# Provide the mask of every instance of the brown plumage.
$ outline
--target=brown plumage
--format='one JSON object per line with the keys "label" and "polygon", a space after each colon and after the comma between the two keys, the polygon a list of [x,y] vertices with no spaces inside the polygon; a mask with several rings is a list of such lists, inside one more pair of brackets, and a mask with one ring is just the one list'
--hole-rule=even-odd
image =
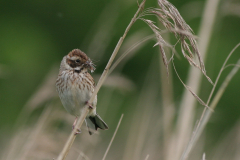
{"label": "brown plumage", "polygon": [[[78,49],[74,49],[67,55],[63,59],[61,63],[58,77],[56,82],[56,86],[59,96],[64,107],[68,112],[76,117],[73,127],[74,128],[77,117],[81,115],[81,110],[86,103],[87,103],[91,96],[94,91],[95,84],[93,78],[88,72],[89,69],[92,73],[95,69],[94,65],[85,53]],[[97,96],[96,96],[93,102],[93,109],[89,113],[85,121],[89,129],[89,133],[91,134],[99,128],[104,130],[109,128],[107,125],[96,112]]]}

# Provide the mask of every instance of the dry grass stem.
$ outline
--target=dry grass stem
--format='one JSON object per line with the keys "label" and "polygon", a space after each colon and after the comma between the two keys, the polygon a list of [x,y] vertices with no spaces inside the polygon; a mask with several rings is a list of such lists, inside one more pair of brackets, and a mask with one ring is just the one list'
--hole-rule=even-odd
{"label": "dry grass stem", "polygon": [[[137,19],[137,17],[141,9],[144,5],[146,0],[143,0],[134,16],[127,27],[123,35],[119,40],[117,45],[116,45],[115,49],[112,54],[104,71],[98,82],[97,86],[95,88],[94,92],[91,97],[89,101],[90,105],[92,103],[99,90],[106,78],[111,65],[120,48],[122,44],[122,43],[131,27]],[[65,159],[76,137],[75,133],[76,133],[78,128],[82,128],[81,127],[89,111],[89,109],[87,105],[85,105],[82,111],[82,113],[80,117],[77,121],[75,129],[73,130],[68,139],[63,149],[59,155],[57,159],[60,160]]]}
{"label": "dry grass stem", "polygon": [[[189,143],[184,151],[181,159],[183,160],[187,158],[191,150],[202,133],[202,132],[206,125],[212,113],[213,112],[210,112],[205,108],[202,114],[197,126],[192,135]],[[240,59],[239,59],[236,65],[231,71],[225,79],[224,81],[217,92],[213,100],[210,105],[210,107],[213,111],[223,94],[230,81],[239,69],[240,61]],[[240,42],[239,44],[235,46],[226,59],[217,77],[215,84],[217,84],[220,77],[226,65],[226,64],[230,57],[233,53],[240,45]],[[210,94],[208,99],[207,104],[209,103],[215,89],[216,85],[214,85],[212,90]]]}
{"label": "dry grass stem", "polygon": [[206,158],[205,154],[205,152],[202,157],[202,160],[206,160],[206,159],[205,156]]}
{"label": "dry grass stem", "polygon": [[77,160],[82,160],[80,159],[87,160],[91,160],[82,152],[80,152]]}
{"label": "dry grass stem", "polygon": [[[210,94],[207,102],[208,105],[210,101],[214,91],[215,91],[216,86],[223,71],[224,70],[229,59],[234,52],[240,45],[240,43],[236,45],[229,54],[224,63],[223,64],[223,65],[217,77],[215,82],[215,86],[213,86],[213,88]],[[238,64],[239,63],[235,64],[238,65]]]}
{"label": "dry grass stem", "polygon": [[112,138],[110,142],[104,155],[102,160],[105,160],[106,157],[110,148],[115,137],[121,123],[122,119],[124,115],[123,113],[120,118],[117,126],[114,133]]}
{"label": "dry grass stem", "polygon": [[[175,107],[173,95],[173,85],[172,72],[172,68],[170,64],[169,69],[169,75],[167,75],[164,65],[161,59],[161,54],[159,50],[159,64],[160,70],[159,68],[160,74],[161,91],[162,97],[162,115],[163,119],[161,120],[162,126],[163,132],[162,130],[163,136],[163,159],[165,159],[166,160],[169,154],[169,152],[171,152],[170,144],[173,126],[173,122],[175,113]],[[168,40],[169,38],[169,34],[165,34],[167,35],[163,35],[163,38]],[[170,50],[166,50],[167,54],[169,51]],[[168,78],[165,77],[169,76],[168,77]]]}
{"label": "dry grass stem", "polygon": [[[48,73],[44,79],[42,83],[39,88],[28,101],[24,106],[20,112],[17,118],[16,122],[13,127],[14,133],[18,134],[19,132],[27,121],[32,111],[47,101],[51,99],[56,96],[55,87],[54,88],[57,75],[57,67],[55,66],[53,66]],[[18,138],[22,138],[19,136],[13,135],[13,137],[10,143],[9,147],[7,147],[7,151],[5,151],[7,156],[7,157],[3,158],[6,160],[10,160],[14,159],[12,157],[18,146],[16,144],[21,140]]]}
{"label": "dry grass stem", "polygon": [[[148,128],[153,125],[149,126],[151,119],[150,117],[153,116],[153,109],[155,112],[155,102],[157,98],[158,88],[156,87],[158,83],[157,81],[150,81],[156,78],[156,73],[154,69],[156,68],[156,63],[155,63],[157,59],[154,57],[152,60],[151,64],[148,69],[148,71],[144,80],[144,84],[140,93],[139,97],[137,101],[135,112],[131,118],[131,124],[129,124],[130,128],[129,132],[127,135],[127,142],[125,146],[124,154],[122,159],[131,159],[135,160],[142,159],[140,158],[144,155],[141,155],[144,148],[146,144],[145,141],[148,136],[149,138],[149,130],[153,133],[153,130]],[[159,126],[156,123],[155,126]]]}
{"label": "dry grass stem", "polygon": [[173,60],[172,59],[172,63],[176,74],[178,78],[186,89],[188,90],[199,103],[204,106],[211,110],[213,112],[212,108],[211,108],[202,100],[198,97],[196,93],[193,93],[195,92],[191,89],[192,88],[188,86],[184,84],[185,83],[181,80],[180,76],[179,76],[174,64]]}
{"label": "dry grass stem", "polygon": [[145,159],[146,160],[148,160],[149,156],[148,154]]}
{"label": "dry grass stem", "polygon": [[144,38],[137,42],[133,45],[119,57],[114,63],[111,67],[108,74],[111,74],[112,72],[121,61],[134,49],[143,43],[155,37],[155,35],[152,35],[148,36]]}
{"label": "dry grass stem", "polygon": [[42,129],[45,123],[51,112],[53,106],[52,102],[51,104],[47,105],[44,110],[40,117],[39,118],[35,126],[36,126],[36,127],[32,129],[32,131],[28,137],[24,144],[21,148],[22,151],[18,157],[18,160],[25,160],[27,156],[34,144],[37,139],[37,138],[41,132]]}
{"label": "dry grass stem", "polygon": [[[128,54],[129,56],[129,53],[133,51],[133,50],[141,45],[142,48],[143,44],[143,43],[151,39],[156,38],[156,37],[155,33],[154,35],[150,35],[143,38],[137,42],[135,43],[122,54],[114,63],[110,69],[109,73],[107,74],[111,74],[112,72],[116,67],[117,66],[118,66],[120,62],[122,62],[122,61]],[[175,54],[177,54],[177,52],[174,48],[174,47],[169,44],[166,43],[166,45],[172,49]],[[165,33],[167,33],[170,31],[168,30],[163,30],[158,33],[161,35]],[[158,44],[159,43],[155,44],[158,45]],[[124,63],[122,63],[120,63],[122,64]]]}
{"label": "dry grass stem", "polygon": [[26,105],[26,108],[27,106],[29,110],[33,110],[35,109],[42,104],[47,101],[53,98],[53,97],[57,97],[57,95],[55,87],[55,83],[58,71],[58,68],[55,64],[50,70],[43,81],[42,85],[39,88],[33,95],[29,100]]}
{"label": "dry grass stem", "polygon": [[168,62],[169,64],[164,48],[162,47],[167,46],[173,48],[171,45],[166,42],[165,41],[162,37],[160,31],[160,30],[156,25],[155,26],[153,21],[142,18],[138,18],[140,19],[146,23],[152,30],[155,34],[156,40],[157,38],[157,43],[153,46],[157,46],[158,45],[162,55],[163,62],[167,70],[167,73],[169,73],[168,68]]}
{"label": "dry grass stem", "polygon": [[[133,2],[115,0],[105,5],[101,13],[96,15],[92,27],[81,46],[99,66],[106,65],[102,73],[93,75],[94,79],[98,82],[92,95],[88,101],[90,105],[97,94],[101,100],[97,103],[101,109],[100,115],[108,119],[119,116],[119,112],[126,112],[121,115],[116,127],[115,121],[109,121],[108,123],[114,135],[108,136],[108,132],[98,132],[91,137],[88,133],[88,127],[83,125],[86,117],[91,110],[87,103],[82,109],[74,129],[71,131],[73,117],[62,108],[52,108],[60,105],[59,97],[56,104],[55,82],[57,75],[57,66],[52,68],[40,86],[31,96],[23,107],[12,130],[12,137],[8,136],[4,128],[2,130],[8,139],[1,140],[8,145],[4,150],[5,143],[2,144],[4,151],[0,151],[4,154],[0,159],[8,160],[17,159],[21,160],[28,159],[49,159],[53,158],[58,160],[73,159],[82,160],[99,159],[122,159],[127,160],[152,159],[175,160],[199,159],[206,160],[205,148],[212,142],[206,141],[209,137],[204,134],[204,130],[231,80],[240,68],[240,59],[234,64],[227,64],[231,56],[240,45],[238,43],[229,54],[222,66],[215,81],[210,80],[205,69],[204,62],[212,33],[220,0],[206,0],[203,16],[200,17],[203,2],[195,8],[185,7],[185,13],[196,16],[196,12],[201,20],[199,36],[194,35],[193,31],[180,14],[177,8],[167,0],[156,0],[155,8],[144,8],[146,0],[142,0],[135,14],[119,39],[108,61],[107,65],[101,59],[105,57],[106,50],[112,44],[116,30],[116,25],[120,24],[119,20],[125,20],[120,11],[119,5],[132,8]],[[215,159],[240,159],[240,153],[238,149],[240,142],[240,120],[231,131],[225,131],[229,135],[218,138],[218,144],[212,144],[207,157]],[[201,86],[202,76],[210,82],[213,86],[208,98],[203,101],[198,95]],[[175,60],[175,56],[183,59],[184,63],[189,64],[189,73],[182,74],[188,76],[183,78]],[[231,2],[225,2],[230,6],[221,6],[225,11],[222,16],[229,14],[240,15],[239,4],[231,10],[229,9],[235,5]],[[132,35],[127,34],[137,19],[143,21],[146,28],[141,29],[137,28]],[[174,85],[172,75],[174,71],[181,88],[181,95],[174,91],[173,86],[177,91],[180,87]],[[158,53],[151,52],[148,48],[144,48],[154,41],[153,47],[157,47]],[[226,77],[221,77],[224,70],[229,66],[234,66]],[[199,111],[196,107],[199,103],[204,106],[201,112],[201,117],[195,117]],[[0,64],[0,78],[5,78],[5,69]],[[135,66],[140,78],[133,74],[131,67]],[[143,60],[140,55],[135,58],[139,51],[145,51]],[[77,138],[76,131],[81,128],[82,132]],[[117,140],[120,133],[124,138],[119,141]],[[180,68],[187,68],[180,61]],[[129,73],[136,82],[128,78]],[[219,85],[220,76],[224,82]],[[182,53],[178,55],[176,48]],[[170,34],[174,42],[170,41]],[[126,129],[119,130],[120,126]],[[152,61],[148,61],[151,56]]]}
{"label": "dry grass stem", "polygon": [[[141,159],[143,155],[143,151],[148,147],[145,146],[149,136],[147,135],[150,135],[153,130],[154,127],[158,127],[160,126],[156,123],[152,129],[151,126],[151,117],[156,110],[155,105],[156,107],[156,101],[158,98],[158,93],[159,91],[157,87],[156,87],[158,83],[157,81],[152,81],[156,79],[156,74],[155,70],[157,63],[157,59],[153,56],[151,64],[148,69],[148,72],[145,79],[143,88],[140,94],[137,106],[136,106],[137,113],[135,110],[133,120],[131,126],[134,130],[133,126],[135,125],[135,130],[131,133],[134,138],[132,142],[132,149],[130,149],[130,152],[133,157],[131,158],[135,160]],[[145,152],[149,153],[149,150]],[[150,136],[151,137],[153,138],[155,136]]]}
{"label": "dry grass stem", "polygon": [[[149,8],[140,14],[138,18],[144,21],[152,30],[155,33],[157,41],[157,45],[159,46],[162,56],[163,62],[166,68],[168,74],[168,64],[170,60],[168,62],[167,57],[164,48],[164,46],[170,47],[173,48],[173,47],[165,42],[160,33],[160,29],[155,25],[153,21],[143,18],[144,16],[149,15],[155,15],[165,28],[171,32],[174,33],[175,37],[180,40],[182,52],[183,56],[187,59],[190,64],[197,68],[199,68],[202,72],[207,78],[210,83],[213,84],[211,80],[206,74],[205,65],[204,67],[203,59],[200,54],[200,52],[197,46],[196,38],[197,37],[193,36],[193,32],[189,25],[187,24],[181,16],[177,9],[171,3],[166,0],[158,0],[158,4],[160,8]],[[195,62],[194,63],[193,55],[196,54],[199,62],[200,66]]]}
{"label": "dry grass stem", "polygon": [[240,63],[240,59],[239,59],[236,66],[234,67],[225,79],[221,86],[220,87],[218,91],[212,101],[210,105],[211,108],[214,109],[222,96],[226,88],[233,77],[235,75],[239,69]]}
{"label": "dry grass stem", "polygon": [[[185,146],[187,146],[188,142],[193,130],[193,124],[195,112],[195,99],[189,92],[185,91],[182,98],[180,106],[179,115],[180,115],[177,119],[177,124],[176,135],[172,138],[176,140],[174,140],[171,147],[176,149],[175,150],[175,154],[174,156],[173,154],[171,159],[178,159],[180,158]],[[207,0],[205,4],[203,15],[203,16],[200,27],[198,44],[199,50],[203,59],[204,60],[206,56],[207,50],[212,33],[213,27],[215,23],[216,15],[218,7],[219,1],[220,0]],[[202,74],[199,72],[193,67],[191,67],[188,74],[187,81],[186,85],[191,86],[192,90],[196,93],[198,94],[200,87]]]}
{"label": "dry grass stem", "polygon": [[[132,81],[126,77],[120,74],[115,74],[108,76],[108,77],[104,83],[103,85],[105,86],[112,87],[122,90],[131,91],[133,91],[135,88],[136,87],[133,81]],[[94,79],[96,77],[100,77],[97,75],[95,77],[94,75]]]}
{"label": "dry grass stem", "polygon": [[233,66],[237,66],[240,67],[240,65],[234,64],[228,64],[230,65],[226,65],[224,68],[224,70],[229,67]]}

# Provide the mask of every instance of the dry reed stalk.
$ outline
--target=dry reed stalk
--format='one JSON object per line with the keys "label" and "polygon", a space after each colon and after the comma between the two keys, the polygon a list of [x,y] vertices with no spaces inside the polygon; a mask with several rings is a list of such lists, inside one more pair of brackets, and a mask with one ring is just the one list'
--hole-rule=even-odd
{"label": "dry reed stalk", "polygon": [[[152,114],[152,112],[155,106],[155,102],[157,98],[157,94],[158,90],[157,85],[157,81],[151,80],[153,79],[157,79],[155,78],[156,74],[156,71],[154,70],[156,63],[155,63],[156,58],[154,57],[150,66],[147,73],[145,80],[144,79],[144,84],[140,93],[134,113],[131,119],[132,121],[130,125],[131,126],[127,139],[127,141],[123,157],[123,159],[127,159],[136,160],[141,159],[141,154],[145,144],[146,138],[148,138],[148,133],[152,131],[153,130],[149,130],[149,126]],[[155,127],[156,123],[154,126]]]}
{"label": "dry reed stalk", "polygon": [[130,91],[131,91],[135,89],[135,85],[131,80],[124,76],[119,73],[117,74],[115,74],[108,76],[108,78],[104,83],[103,85],[106,87],[112,87],[123,90]]}
{"label": "dry reed stalk", "polygon": [[193,94],[192,95],[199,103],[207,108],[213,112],[213,110],[207,105],[209,104],[206,104],[203,100],[199,98],[197,94],[193,91],[192,91],[191,87],[188,86],[183,83],[185,82],[183,82],[178,74],[178,73],[174,64],[173,59],[172,61],[174,69],[175,72],[178,78],[183,85],[189,93]]}
{"label": "dry reed stalk", "polygon": [[[99,90],[106,78],[110,67],[115,57],[118,52],[120,47],[121,47],[122,43],[131,27],[137,19],[137,17],[139,13],[144,5],[146,0],[143,0],[134,16],[127,27],[123,35],[119,40],[117,45],[115,48],[103,73],[98,82],[97,86],[96,86],[93,94],[89,101],[90,105],[92,103]],[[72,131],[63,149],[59,155],[57,159],[60,160],[65,159],[76,137],[75,133],[76,133],[78,128],[82,128],[81,127],[89,111],[88,105],[85,105],[82,111],[82,113],[78,120],[77,121],[75,129]]]}
{"label": "dry reed stalk", "polygon": [[53,107],[53,105],[51,102],[50,104],[46,106],[44,110],[36,123],[35,127],[32,130],[31,128],[31,132],[25,141],[24,145],[21,148],[22,151],[20,153],[17,157],[18,157],[18,160],[25,160],[27,156],[34,144],[36,140],[38,135],[40,134],[43,127],[46,121],[50,114]]}
{"label": "dry reed stalk", "polygon": [[[134,49],[140,45],[141,45],[142,48],[142,44],[148,40],[152,39],[156,36],[155,35],[151,35],[149,36],[148,36],[140,40],[133,45],[120,56],[112,66],[110,69],[109,74],[114,70],[117,65],[121,62],[121,66],[125,65],[123,64],[126,64],[121,61]],[[167,122],[169,124],[171,124],[171,120],[168,119],[173,119],[170,117],[173,117],[173,113],[167,114],[164,113],[163,115],[167,115],[164,117],[167,117],[168,120],[164,121]],[[166,94],[163,94],[167,96],[164,96],[168,98],[167,102],[172,102],[171,98],[168,97],[172,97],[170,95],[165,93]],[[170,112],[173,112],[170,110],[174,108],[173,107],[167,106],[166,105],[166,109]],[[168,83],[169,84],[164,84],[163,87],[164,88],[168,87],[171,86],[171,82],[170,84]],[[167,83],[166,77],[168,76],[162,76],[163,81],[165,81]],[[170,31],[164,30],[160,32],[163,33],[169,32]],[[166,73],[164,69],[164,67],[161,67],[163,73]],[[168,79],[169,82],[169,80],[171,76],[170,74],[170,76]],[[167,132],[166,135],[169,135]],[[165,92],[166,90],[164,89],[164,91]],[[130,158],[127,156],[126,156],[126,157]],[[167,140],[166,143],[167,145]],[[133,56],[132,54],[131,56]],[[167,124],[166,126],[168,126]],[[119,66],[118,67],[119,69]],[[118,71],[119,73],[119,70]],[[164,139],[165,141],[165,138]]]}
{"label": "dry reed stalk", "polygon": [[148,154],[145,159],[146,160],[148,160],[149,156]]}
{"label": "dry reed stalk", "polygon": [[[141,45],[145,42],[151,39],[155,38],[155,35],[151,35],[146,37],[145,37],[139,41],[134,44],[119,57],[114,63],[110,69],[108,74],[111,74],[112,72],[116,67],[117,66],[118,66],[120,62],[122,62],[123,59],[133,50],[140,45]],[[122,66],[126,63],[126,61],[123,65],[122,63]]]}
{"label": "dry reed stalk", "polygon": [[[93,60],[99,62],[96,64],[100,65],[103,61],[98,61],[104,54],[106,50],[113,38],[113,30],[119,16],[119,10],[118,3],[115,2],[117,1],[112,1],[112,2],[105,6],[98,18],[89,32],[84,40],[84,43],[82,43],[81,48],[86,48],[87,45],[87,49],[86,51]],[[101,106],[107,106],[105,107],[101,111],[102,118],[106,112],[109,105],[110,101],[104,101],[104,104],[97,104]],[[113,90],[115,89],[110,89],[107,93],[103,93],[104,97],[107,99],[111,99]],[[95,151],[93,148],[91,151],[93,154]],[[110,18],[109,14],[111,14]],[[91,153],[88,154],[91,155]],[[96,142],[95,145],[97,144]]]}
{"label": "dry reed stalk", "polygon": [[[186,23],[181,16],[176,8],[172,4],[165,0],[158,0],[158,4],[160,9],[151,8],[146,10],[146,11],[139,15],[139,13],[143,8],[146,0],[143,0],[132,20],[125,31],[124,35],[120,39],[107,65],[98,83],[92,96],[89,101],[90,105],[91,104],[95,96],[99,90],[107,76],[110,67],[123,41],[126,35],[134,22],[138,19],[140,19],[147,23],[152,30],[155,34],[157,41],[158,41],[156,45],[158,45],[160,49],[162,56],[163,62],[167,69],[168,74],[168,65],[171,59],[171,57],[168,61],[164,48],[164,46],[169,46],[174,52],[174,48],[172,46],[165,42],[161,35],[160,30],[157,26],[155,26],[153,21],[146,19],[142,18],[143,16],[148,15],[153,15],[157,16],[159,20],[167,29],[175,34],[176,38],[179,37],[179,41],[181,44],[182,52],[184,56],[189,62],[192,65],[200,69],[210,82],[212,83],[210,78],[207,77],[205,70],[204,64],[197,47],[195,38],[192,34],[192,30]],[[75,133],[77,128],[80,128],[89,110],[86,105],[83,110],[81,116],[77,122],[76,126],[77,126],[75,130],[71,134],[64,148],[57,159],[64,159],[66,156],[75,138],[74,132]],[[194,52],[197,55],[200,65],[199,65],[193,61],[193,56]],[[199,99],[194,92],[189,89],[194,96],[203,104],[205,103]]]}
{"label": "dry reed stalk", "polygon": [[[24,125],[27,121],[32,111],[47,101],[56,96],[55,87],[54,88],[57,75],[57,67],[55,66],[53,66],[48,73],[44,79],[41,85],[24,106],[20,112],[14,125],[13,130],[14,133],[18,134],[21,130]],[[8,160],[12,160],[15,153],[19,146],[16,144],[20,144],[17,142],[21,141],[21,137],[18,135],[13,135],[13,137],[10,143],[9,142],[9,147],[7,147],[5,152],[7,156],[2,159]]]}
{"label": "dry reed stalk", "polygon": [[[209,119],[212,114],[212,112],[211,112],[205,108],[203,112],[196,128],[194,131],[189,143],[184,151],[184,152],[181,159],[183,160],[187,158],[191,150],[200,136],[207,123]],[[230,81],[239,69],[240,61],[240,59],[239,59],[236,65],[227,76],[217,92],[215,96],[210,105],[210,107],[213,111],[223,94]],[[240,45],[240,42],[239,44],[235,46],[226,59],[220,71],[216,80],[215,85],[212,90],[210,94],[208,99],[207,104],[209,103],[219,79],[222,73],[225,68],[226,64],[230,57],[233,53]]]}
{"label": "dry reed stalk", "polygon": [[[154,107],[156,106],[156,102],[158,90],[158,88],[156,88],[157,83],[153,83],[149,89],[146,89],[145,92],[146,92],[144,97],[141,98],[146,99],[145,101],[138,101],[143,103],[139,105],[142,105],[140,109],[141,115],[140,119],[139,119],[138,123],[142,125],[141,126],[140,128],[137,124],[137,127],[139,127],[137,134],[135,131],[136,140],[135,143],[135,148],[131,150],[133,153],[133,159],[136,160],[141,159],[143,150],[144,152],[145,144],[146,140],[150,137],[147,136],[151,133],[152,129],[149,128],[152,127],[158,127],[157,125],[151,126],[151,115],[152,115],[154,111]],[[147,91],[151,91],[151,95],[150,92]],[[151,138],[153,138],[152,136]],[[136,124],[136,121],[135,122]]]}
{"label": "dry reed stalk", "polygon": [[[110,69],[108,73],[109,77],[108,78],[104,84],[106,86],[111,86],[112,83],[116,84],[116,85],[110,88],[105,92],[101,95],[104,95],[105,96],[101,99],[112,99],[113,93],[114,92],[116,87],[122,90],[123,89],[129,91],[134,90],[135,88],[135,84],[130,80],[126,78],[123,79],[125,81],[120,81],[115,78],[117,78],[121,79],[125,76],[122,76],[121,72],[123,68],[125,65],[136,52],[141,49],[144,45],[143,43],[152,38],[154,37],[152,35],[149,39],[149,36],[148,36],[142,39],[142,37],[144,37],[146,34],[144,30],[143,30],[133,33],[127,38],[126,39],[122,47],[121,46],[121,50],[126,50],[121,55],[113,64]],[[109,104],[113,103],[110,101],[101,101],[105,103],[103,104],[97,104],[100,106],[107,106],[101,109],[101,114],[103,118],[104,116],[104,115],[108,109]],[[118,109],[118,105],[119,107],[123,101],[121,99],[114,108]],[[114,72],[113,79],[109,81],[107,80],[112,77],[110,75],[114,69],[116,70]],[[135,42],[140,39],[141,39],[141,40],[136,43]],[[97,78],[96,78],[94,75],[94,79],[99,79]],[[128,56],[126,59],[125,57],[128,55]],[[127,83],[122,83],[122,82],[126,82]],[[124,88],[120,88],[120,86],[122,87]],[[115,69],[116,68],[117,66],[117,69]]]}
{"label": "dry reed stalk", "polygon": [[[159,56],[159,61],[161,84],[160,83],[161,88],[162,102],[163,114],[162,112],[163,130],[163,159],[165,159],[166,160],[168,156],[171,151],[170,145],[169,144],[172,133],[173,121],[175,113],[175,108],[173,94],[173,89],[172,74],[172,70],[170,65],[169,68],[169,72],[168,76],[165,70],[164,65],[161,59],[161,55],[160,55]],[[168,35],[162,38],[166,39],[169,39]],[[169,50],[165,51],[168,52],[169,52]],[[160,53],[160,51],[159,50],[159,55]],[[168,59],[170,59],[169,56]]]}
{"label": "dry reed stalk", "polygon": [[110,149],[112,143],[115,137],[121,123],[123,117],[123,113],[120,118],[117,126],[114,133],[112,138],[110,142],[104,155],[102,159],[102,160],[106,160],[105,159]]}
{"label": "dry reed stalk", "polygon": [[[117,90],[116,89],[116,88],[121,90],[122,91],[131,91],[135,89],[135,84],[128,79],[124,78],[124,77],[121,73],[122,70],[125,64],[134,56],[136,52],[142,48],[147,40],[154,38],[154,35],[148,36],[146,36],[145,30],[141,30],[136,32],[135,33],[128,36],[125,41],[120,50],[124,51],[111,67],[109,73],[108,72],[109,77],[106,80],[103,85],[108,87],[107,91],[101,94],[102,95],[101,99],[107,99],[106,101],[102,101],[97,105],[100,106],[105,106],[105,107],[101,109],[101,114],[103,118],[105,113],[112,109],[108,109],[108,107],[112,106],[112,102],[111,100],[114,94],[112,93]],[[114,111],[117,111],[122,104],[123,102],[121,98],[116,99],[118,100],[115,99],[114,103],[115,103],[114,107]],[[117,116],[117,112],[113,112],[109,111],[111,112],[111,116],[113,117]],[[110,75],[113,70],[114,70],[115,68],[114,74],[115,75]],[[140,39],[142,39],[136,43],[135,42]],[[117,66],[116,64],[119,64],[120,61],[120,65]],[[118,66],[116,70],[115,67]],[[119,55],[120,53],[121,51],[119,51]],[[97,79],[99,78],[95,78],[93,79]],[[100,103],[103,102],[104,104]],[[96,154],[95,157],[97,157]]]}
{"label": "dry reed stalk", "polygon": [[[195,105],[196,101],[194,97],[187,91],[184,91],[180,106],[179,116],[177,120],[177,124],[176,133],[173,139],[175,139],[171,145],[172,148],[175,148],[174,154],[170,155],[170,159],[179,159],[184,148],[187,144],[188,138],[191,135],[195,112]],[[205,8],[203,14],[203,18],[200,27],[199,36],[198,47],[199,45],[199,50],[203,59],[204,60],[206,56],[207,50],[212,33],[214,23],[215,23],[216,16],[218,4],[219,4],[219,0],[208,0],[205,5]],[[196,68],[191,67],[187,78],[187,82],[186,85],[191,86],[192,90],[196,93],[198,94],[201,82],[202,74],[195,69]]]}
{"label": "dry reed stalk", "polygon": [[78,157],[77,160],[83,160],[81,159],[86,160],[91,160],[82,152],[80,152]]}
{"label": "dry reed stalk", "polygon": [[[120,65],[117,68],[112,76],[110,74],[111,71],[108,72],[109,77],[106,80],[103,85],[108,88],[106,92],[104,89],[104,93],[101,94],[101,99],[107,99],[104,101],[100,101],[97,106],[106,106],[101,109],[101,114],[103,118],[107,111],[112,110],[108,108],[113,105],[111,100],[114,94],[113,93],[116,89],[121,89],[121,91],[130,91],[134,89],[135,89],[135,84],[130,80],[125,78],[121,75],[121,71],[128,60],[140,49],[144,46],[143,42],[146,42],[146,40],[142,42],[137,45],[136,44],[135,42],[145,36],[146,36],[146,34],[144,30],[140,30],[142,31],[138,31],[133,34],[129,35],[125,40],[123,46],[122,44],[121,50],[127,50],[121,55],[124,55],[127,51],[128,57],[121,61]],[[114,110],[117,111],[123,102],[122,99],[118,99],[120,100],[114,101],[115,105],[114,106]],[[96,155],[96,153],[95,149],[91,149],[91,153],[95,153],[94,156],[97,157],[102,155]],[[113,112],[111,113],[112,117],[118,116],[116,112]],[[100,79],[99,78],[100,76],[97,78],[94,75],[94,79]],[[111,66],[110,70],[111,70],[113,70]],[[131,46],[130,49],[129,48],[128,50],[129,46]],[[119,51],[119,55],[120,53],[122,51]],[[132,53],[129,55],[130,51]],[[114,66],[115,62],[112,66]],[[89,152],[88,155],[90,156]]]}
{"label": "dry reed stalk", "polygon": [[[171,3],[166,0],[158,0],[158,4],[160,8],[149,8],[147,9],[139,15],[138,19],[140,19],[146,23],[152,30],[155,34],[156,36],[157,42],[155,46],[158,45],[160,49],[162,56],[163,62],[166,68],[168,74],[168,65],[171,59],[169,60],[168,61],[164,48],[164,46],[171,47],[174,53],[174,47],[170,45],[165,41],[160,32],[160,29],[155,25],[153,21],[143,18],[144,16],[149,15],[155,15],[158,19],[168,31],[172,32],[181,44],[181,49],[183,56],[187,59],[190,64],[197,68],[201,70],[201,71],[210,83],[214,85],[210,78],[206,75],[206,72],[203,60],[198,49],[196,40],[192,30],[190,27],[184,20],[181,16],[176,7],[174,7]],[[193,58],[194,54],[196,54],[198,59],[199,65],[195,62]]]}
{"label": "dry reed stalk", "polygon": [[206,159],[205,156],[206,158],[205,154],[205,152],[202,157],[202,160],[206,160]]}

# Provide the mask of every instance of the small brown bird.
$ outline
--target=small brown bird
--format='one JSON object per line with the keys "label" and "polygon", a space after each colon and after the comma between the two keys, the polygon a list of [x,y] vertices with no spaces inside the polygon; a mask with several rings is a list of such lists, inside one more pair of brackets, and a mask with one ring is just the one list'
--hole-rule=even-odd
{"label": "small brown bird", "polygon": [[[73,49],[68,55],[64,56],[60,66],[59,74],[56,82],[56,86],[59,96],[64,107],[69,113],[77,117],[76,118],[73,124],[73,130],[76,123],[77,118],[81,115],[81,111],[85,104],[88,104],[88,101],[94,91],[95,84],[93,78],[88,72],[89,69],[92,73],[95,69],[94,65],[85,53],[78,49]],[[109,128],[107,125],[96,112],[97,95],[94,100],[91,108],[93,108],[88,114],[85,120],[89,130],[89,134],[91,135],[99,128],[104,130]]]}

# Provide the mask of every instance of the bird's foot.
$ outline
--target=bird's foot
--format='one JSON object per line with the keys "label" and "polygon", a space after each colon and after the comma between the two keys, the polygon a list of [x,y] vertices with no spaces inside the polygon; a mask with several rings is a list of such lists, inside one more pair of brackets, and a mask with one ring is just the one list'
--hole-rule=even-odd
{"label": "bird's foot", "polygon": [[76,131],[74,135],[77,135],[81,133],[81,129],[77,129],[77,133]]}
{"label": "bird's foot", "polygon": [[77,120],[77,117],[76,117],[74,122],[72,126],[72,130],[74,130]]}
{"label": "bird's foot", "polygon": [[93,109],[93,106],[88,103],[90,102],[86,101],[86,105],[90,106],[89,107],[89,109]]}
{"label": "bird's foot", "polygon": [[[75,128],[76,123],[77,121],[77,117],[76,117],[74,122],[72,126],[72,130],[76,129]],[[77,129],[77,132],[74,133],[74,135],[80,134],[81,133],[81,129]]]}

